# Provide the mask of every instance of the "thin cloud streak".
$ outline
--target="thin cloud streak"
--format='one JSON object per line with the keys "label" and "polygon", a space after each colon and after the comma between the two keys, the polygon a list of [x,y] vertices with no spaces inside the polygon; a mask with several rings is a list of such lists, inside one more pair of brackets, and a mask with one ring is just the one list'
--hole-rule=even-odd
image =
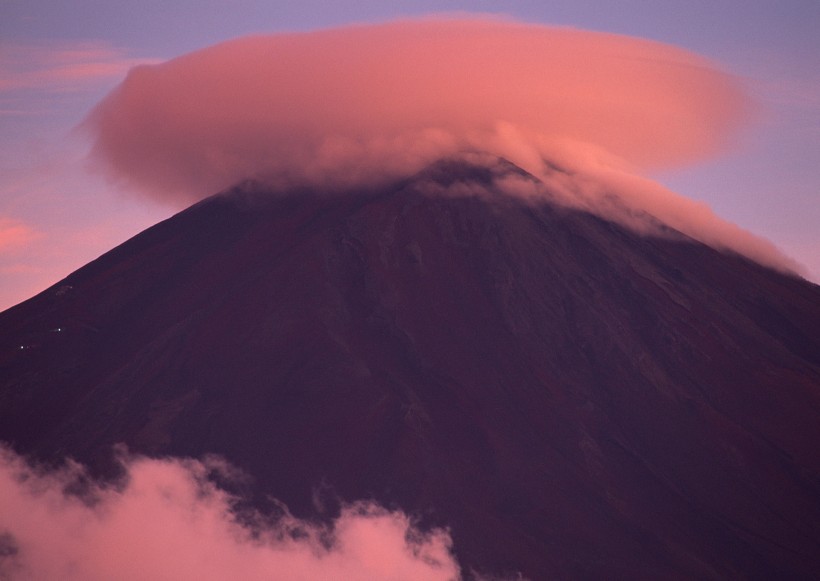
{"label": "thin cloud streak", "polygon": [[0,43],[0,93],[28,90],[46,90],[56,92],[69,92],[78,90],[91,83],[111,80],[125,75],[129,69],[138,64],[143,64],[149,61],[127,57],[123,51],[105,43],[95,42],[51,44],[24,44]]}

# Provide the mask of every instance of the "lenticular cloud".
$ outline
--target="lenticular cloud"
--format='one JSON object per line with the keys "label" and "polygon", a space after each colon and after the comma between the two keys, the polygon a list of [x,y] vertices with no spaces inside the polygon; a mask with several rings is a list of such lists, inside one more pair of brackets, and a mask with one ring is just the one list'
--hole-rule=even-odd
{"label": "lenticular cloud", "polygon": [[743,118],[746,103],[733,81],[702,58],[675,47],[629,37],[490,19],[420,20],[301,33],[241,38],[178,57],[165,63],[134,68],[122,84],[95,109],[87,122],[95,136],[94,154],[115,175],[152,194],[192,202],[250,177],[288,184],[349,186],[410,172],[433,159],[460,150],[483,150],[532,166],[539,156],[584,150],[585,155],[650,168],[681,164],[716,152]]}
{"label": "lenticular cloud", "polygon": [[[477,151],[508,159],[540,179],[554,199],[644,231],[653,219],[717,248],[729,249],[781,270],[796,270],[796,265],[768,243],[715,216],[709,208],[675,194],[638,175],[644,171],[687,164],[722,150],[751,110],[736,81],[703,58],[676,47],[637,38],[486,18],[461,20],[414,20],[303,33],[241,38],[187,54],[164,63],[133,68],[123,83],[96,107],[84,124],[94,138],[93,156],[108,174],[136,189],[180,207],[249,179],[277,188],[312,187],[328,192],[371,186],[412,174],[438,158]],[[516,196],[526,189],[518,185],[510,189]]]}

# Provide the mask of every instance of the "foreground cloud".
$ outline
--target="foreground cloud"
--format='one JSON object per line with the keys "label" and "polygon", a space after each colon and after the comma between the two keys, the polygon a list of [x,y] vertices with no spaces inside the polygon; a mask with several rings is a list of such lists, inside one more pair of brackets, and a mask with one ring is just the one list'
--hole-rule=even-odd
{"label": "foreground cloud", "polygon": [[[413,173],[439,157],[476,150],[511,160],[562,194],[562,201],[634,226],[634,210],[647,214],[706,243],[744,253],[768,265],[788,270],[796,267],[769,244],[714,216],[710,211],[637,176],[647,170],[687,164],[722,150],[751,109],[734,80],[697,55],[665,44],[629,37],[486,18],[461,20],[415,20],[304,33],[241,38],[184,55],[163,64],[137,67],[92,113],[84,125],[94,137],[93,156],[111,176],[164,201],[184,206],[249,178],[264,181],[275,187],[312,186],[328,191],[370,185]],[[611,211],[613,195],[633,212]]]}
{"label": "foreground cloud", "polygon": [[37,471],[5,448],[0,448],[0,578],[15,580],[174,580],[195,579],[199,581],[232,579],[276,581],[314,579],[440,581],[459,579],[458,568],[450,552],[450,538],[441,530],[422,535],[401,512],[389,512],[369,503],[348,506],[330,529],[285,516],[275,524],[239,524],[232,509],[234,499],[211,483],[208,473],[230,470],[223,463],[212,461],[134,458],[126,460],[127,484],[117,489],[90,484],[81,496],[76,495],[77,483],[83,481],[83,470],[75,464],[56,472]]}

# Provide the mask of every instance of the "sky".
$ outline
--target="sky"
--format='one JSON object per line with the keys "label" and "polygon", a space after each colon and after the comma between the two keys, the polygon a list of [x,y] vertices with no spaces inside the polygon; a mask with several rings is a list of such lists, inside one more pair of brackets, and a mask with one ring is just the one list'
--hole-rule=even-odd
{"label": "sky", "polygon": [[404,17],[470,13],[499,14],[527,23],[567,26],[661,41],[701,55],[737,79],[755,102],[750,120],[718,154],[685,166],[651,170],[649,177],[691,200],[708,204],[719,216],[769,240],[804,267],[804,276],[820,281],[820,75],[820,4],[814,0],[763,1],[581,1],[435,2],[407,1],[354,3],[242,1],[121,2],[81,0],[59,2],[0,0],[0,310],[35,294],[131,236],[178,211],[181,204],[135,194],[88,162],[89,141],[76,127],[102,98],[123,80],[128,70],[137,63],[158,63],[219,42],[246,35],[306,31],[358,23],[380,23]]}

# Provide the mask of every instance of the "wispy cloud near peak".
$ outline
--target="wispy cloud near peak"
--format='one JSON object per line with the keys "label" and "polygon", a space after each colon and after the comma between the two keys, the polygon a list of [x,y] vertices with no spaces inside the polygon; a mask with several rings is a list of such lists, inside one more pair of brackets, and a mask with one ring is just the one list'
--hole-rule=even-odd
{"label": "wispy cloud near peak", "polygon": [[104,42],[88,41],[68,43],[0,43],[0,93],[25,90],[44,90],[64,92],[81,89],[89,84],[115,80],[119,77],[123,77],[131,67],[151,61],[129,57],[124,51]]}

